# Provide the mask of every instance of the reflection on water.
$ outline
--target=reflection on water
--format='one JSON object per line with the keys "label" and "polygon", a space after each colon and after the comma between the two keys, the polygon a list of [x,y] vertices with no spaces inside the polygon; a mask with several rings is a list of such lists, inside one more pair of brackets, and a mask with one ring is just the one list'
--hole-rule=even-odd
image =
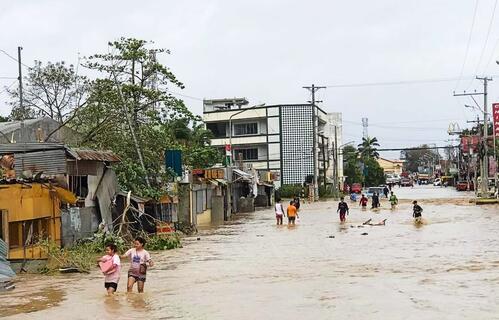
{"label": "reflection on water", "polygon": [[[499,277],[499,206],[471,206],[463,193],[457,193],[448,188],[395,189],[401,201],[397,210],[391,211],[385,199],[379,212],[363,211],[353,202],[346,224],[340,225],[335,202],[304,204],[300,213],[300,223],[294,227],[276,226],[272,210],[243,215],[236,220],[217,228],[203,229],[200,235],[185,239],[183,249],[152,254],[157,266],[149,271],[144,294],[126,294],[125,265],[117,294],[111,298],[106,296],[101,275],[97,271],[89,275],[51,278],[44,276],[21,276],[16,291],[0,295],[0,316],[25,319],[61,318],[82,319],[231,319],[402,319],[498,319]],[[419,226],[413,224],[410,199],[420,199],[426,224]],[[387,218],[385,226],[361,225],[371,217],[374,224]]]}

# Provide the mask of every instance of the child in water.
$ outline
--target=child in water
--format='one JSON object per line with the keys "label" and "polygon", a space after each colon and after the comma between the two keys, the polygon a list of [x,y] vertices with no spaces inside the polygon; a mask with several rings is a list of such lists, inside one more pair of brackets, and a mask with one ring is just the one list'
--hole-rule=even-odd
{"label": "child in water", "polygon": [[417,225],[418,224],[422,223],[422,211],[423,211],[422,207],[417,204],[417,201],[413,201],[413,213],[414,221]]}
{"label": "child in water", "polygon": [[366,210],[367,209],[368,199],[363,193],[359,202],[359,206],[362,206],[362,210]]}
{"label": "child in water", "polygon": [[277,202],[275,205],[275,213],[276,217],[277,225],[281,225],[283,224],[284,210],[280,200],[277,200]]}
{"label": "child in water", "polygon": [[144,238],[140,237],[136,237],[134,243],[134,248],[129,249],[121,258],[130,258],[130,268],[128,272],[127,292],[131,292],[136,281],[139,294],[144,292],[144,285],[146,280],[146,276],[147,268],[153,266],[153,262],[151,259],[149,252],[144,249],[146,242]]}
{"label": "child in water", "polygon": [[295,225],[295,222],[297,215],[298,217],[296,205],[295,201],[291,201],[287,209],[288,225]]}
{"label": "child in water", "polygon": [[398,199],[392,190],[389,200],[389,201],[391,205],[391,209],[394,210],[396,209],[396,205],[398,204]]}
{"label": "child in water", "polygon": [[105,249],[106,255],[98,259],[99,265],[102,271],[105,276],[105,281],[104,286],[107,291],[108,295],[114,294],[117,290],[118,285],[120,277],[121,266],[119,254],[118,256],[117,251],[117,246],[111,243],[106,245]]}

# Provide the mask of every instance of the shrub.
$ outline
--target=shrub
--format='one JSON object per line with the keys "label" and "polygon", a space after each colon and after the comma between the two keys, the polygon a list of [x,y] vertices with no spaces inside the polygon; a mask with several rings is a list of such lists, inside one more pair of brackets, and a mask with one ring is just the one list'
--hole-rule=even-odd
{"label": "shrub", "polygon": [[279,194],[281,198],[292,198],[296,196],[300,196],[301,195],[302,187],[300,184],[289,184],[287,185],[282,185],[278,191]]}

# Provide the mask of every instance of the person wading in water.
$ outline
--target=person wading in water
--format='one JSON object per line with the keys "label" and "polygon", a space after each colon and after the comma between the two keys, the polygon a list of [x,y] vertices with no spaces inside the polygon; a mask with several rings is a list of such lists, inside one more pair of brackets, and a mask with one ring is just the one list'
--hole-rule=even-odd
{"label": "person wading in water", "polygon": [[340,217],[340,222],[343,223],[346,221],[346,215],[349,214],[349,208],[347,203],[345,202],[344,201],[344,197],[341,197],[338,206],[337,213],[339,213]]}

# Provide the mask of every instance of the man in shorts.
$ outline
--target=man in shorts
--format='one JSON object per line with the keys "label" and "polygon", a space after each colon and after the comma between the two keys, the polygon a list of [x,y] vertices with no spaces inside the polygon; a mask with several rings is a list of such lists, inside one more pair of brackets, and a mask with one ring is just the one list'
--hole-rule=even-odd
{"label": "man in shorts", "polygon": [[344,197],[341,197],[338,206],[337,212],[339,212],[340,218],[340,222],[343,223],[346,221],[346,214],[349,214],[349,208],[347,203],[345,202],[344,201]]}
{"label": "man in shorts", "polygon": [[297,208],[295,207],[295,203],[294,201],[290,201],[290,203],[287,209],[288,225],[295,225],[295,221],[297,216]]}

